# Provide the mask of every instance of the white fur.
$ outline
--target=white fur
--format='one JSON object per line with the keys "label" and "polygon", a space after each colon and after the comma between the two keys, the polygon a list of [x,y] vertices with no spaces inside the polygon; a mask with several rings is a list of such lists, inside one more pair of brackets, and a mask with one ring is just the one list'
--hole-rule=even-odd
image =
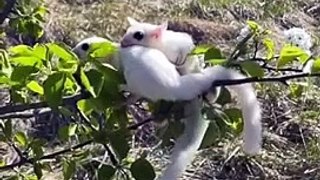
{"label": "white fur", "polygon": [[201,144],[204,137],[206,131],[209,125],[209,121],[202,118],[201,110],[202,108],[202,99],[196,98],[185,105],[184,110],[186,118],[184,122],[185,126],[184,132],[177,140],[173,149],[172,156],[171,154],[170,162],[168,166],[161,176],[160,180],[173,180],[178,179],[181,174],[182,174],[193,159],[197,151]]}
{"label": "white fur", "polygon": [[[238,78],[245,77],[240,74],[222,67],[215,67],[204,70],[204,56],[187,56],[195,46],[191,36],[186,33],[177,32],[165,30],[165,25],[161,24],[162,33],[159,39],[151,39],[145,38],[141,41],[137,41],[132,37],[134,32],[140,31],[146,34],[159,27],[155,25],[146,23],[141,23],[131,18],[128,18],[130,25],[122,40],[126,44],[135,44],[160,50],[165,56],[159,52],[151,50],[142,55],[142,51],[147,50],[141,47],[133,48],[132,51],[138,55],[138,60],[129,56],[132,61],[141,60],[137,65],[130,64],[130,74],[127,69],[127,78],[135,79],[133,70],[136,74],[143,73],[140,69],[144,68],[153,75],[139,75],[141,79],[149,78],[146,82],[135,82],[140,83],[148,84],[151,89],[147,89],[142,85],[133,85],[137,91],[134,92],[155,101],[159,99],[172,100],[191,100],[191,102],[184,107],[185,114],[188,114],[184,120],[185,128],[184,133],[177,140],[170,159],[170,163],[162,175],[161,180],[172,180],[176,179],[182,174],[193,159],[202,141],[208,126],[208,122],[201,118],[202,100],[196,97],[210,87],[213,80],[231,76],[231,79],[236,78],[239,74]],[[245,85],[241,87],[234,88],[239,95],[246,97],[245,91],[248,91],[250,106],[246,100],[242,101],[242,108],[245,119],[245,125],[244,134],[245,140],[244,149],[247,153],[252,154],[256,153],[260,150],[261,138],[260,109],[253,88],[249,85]],[[211,103],[215,101],[220,93],[221,88],[217,86],[215,94],[207,97]],[[184,64],[180,65],[184,60],[186,60]],[[180,73],[176,72],[176,67]],[[170,85],[165,87],[163,85]],[[253,101],[251,97],[255,98]]]}
{"label": "white fur", "polygon": [[[166,57],[161,51],[141,46],[132,46],[127,48],[120,48],[120,56],[124,71],[124,75],[126,79],[128,87],[132,93],[142,96],[151,100],[156,101],[161,99],[166,100],[191,100],[209,89],[212,83],[216,80],[237,79],[246,77],[235,71],[220,66],[210,67],[199,73],[193,73],[180,76],[176,70],[174,65],[169,62]],[[261,114],[260,107],[253,88],[250,84],[243,84],[230,86],[238,95],[244,118],[244,150],[250,154],[255,154],[260,150],[261,140]]]}
{"label": "white fur", "polygon": [[[151,24],[149,23],[139,22],[129,16],[128,19],[130,26],[127,30],[120,43],[126,46],[133,45],[142,45],[142,46],[155,48],[161,51],[166,55],[170,62],[176,65],[180,72],[184,74],[194,68],[194,66],[199,66],[201,62],[199,62],[198,57],[192,57],[187,59],[187,56],[192,50],[195,46],[193,41],[192,36],[187,33],[182,32],[178,32],[167,30],[168,23],[166,21],[160,25]],[[133,38],[133,34],[138,31],[144,33],[144,38],[141,40],[137,40]],[[161,35],[157,38],[152,37],[151,34],[157,30],[161,31]],[[182,62],[186,62],[185,64]]]}

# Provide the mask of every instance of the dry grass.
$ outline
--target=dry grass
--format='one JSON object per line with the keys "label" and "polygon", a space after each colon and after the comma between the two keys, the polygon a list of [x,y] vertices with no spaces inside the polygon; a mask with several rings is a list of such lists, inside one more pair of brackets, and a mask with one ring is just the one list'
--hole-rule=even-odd
{"label": "dry grass", "polygon": [[[57,0],[46,0],[51,13],[46,26],[47,38],[56,41],[62,41],[72,46],[81,39],[95,35],[109,38],[117,41],[127,28],[126,16],[132,16],[143,21],[158,23],[163,20],[170,19],[170,29],[188,32],[192,34],[198,43],[212,43],[220,47],[226,52],[230,52],[235,43],[233,41],[244,21],[249,18],[254,19],[274,32],[273,37],[278,44],[282,42],[281,31],[287,27],[296,26],[301,26],[313,33],[315,45],[318,45],[320,14],[315,9],[315,1],[268,1],[264,4],[256,1],[207,1],[202,4],[192,3],[185,1],[163,0],[161,4],[154,1],[136,1],[130,0],[126,1],[88,0],[67,1]],[[320,131],[319,112],[320,90],[315,86],[307,95],[301,98],[288,98],[288,92],[287,87],[272,85],[271,86],[260,88],[259,95],[263,107],[264,139],[263,151],[261,155],[256,157],[245,157],[239,148],[241,143],[238,139],[221,139],[220,143],[213,147],[200,151],[193,163],[189,168],[183,179],[266,179],[320,179]],[[159,173],[163,168],[164,163],[168,156],[168,152],[161,149],[150,154],[149,158],[156,167]],[[316,46],[315,53],[320,50]],[[138,147],[136,151],[142,151]]]}
{"label": "dry grass", "polygon": [[[68,33],[70,37],[76,41],[89,36],[96,35],[111,38],[115,41],[119,39],[127,27],[126,16],[132,16],[143,21],[159,23],[163,20],[170,19],[169,24],[170,29],[187,32],[193,35],[197,43],[213,43],[228,52],[235,45],[233,41],[246,19],[254,19],[267,28],[271,29],[274,33],[273,37],[277,44],[282,44],[282,30],[288,27],[297,26],[303,27],[312,32],[314,37],[318,35],[319,15],[307,11],[316,3],[312,1],[307,2],[297,1],[275,1],[259,4],[255,1],[218,1],[201,4],[182,1],[163,1],[163,3],[149,3],[145,1],[111,2],[107,1],[99,2],[92,2],[88,4],[75,3],[71,5],[65,2],[48,0],[52,13],[50,17],[50,22],[59,26]],[[268,89],[264,88],[259,92],[264,110],[264,149],[261,155],[256,157],[245,157],[239,148],[241,143],[238,139],[230,140],[222,140],[217,146],[200,151],[196,159],[185,174],[184,179],[309,179],[315,179],[320,178],[320,144],[319,140],[320,132],[318,113],[319,109],[319,97],[319,91],[315,89],[308,93],[307,98],[293,99],[287,98],[288,92],[285,87],[272,86]],[[158,171],[162,169],[168,153],[160,149],[149,156]],[[318,39],[314,38],[314,42],[318,44]]]}

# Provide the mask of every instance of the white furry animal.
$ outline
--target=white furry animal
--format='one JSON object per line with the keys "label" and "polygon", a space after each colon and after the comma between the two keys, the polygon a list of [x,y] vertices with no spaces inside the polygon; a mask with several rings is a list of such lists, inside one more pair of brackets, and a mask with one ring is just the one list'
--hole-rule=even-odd
{"label": "white furry animal", "polygon": [[[194,55],[192,56],[188,56],[195,46],[192,37],[186,33],[170,31],[167,30],[167,22],[160,25],[156,25],[145,23],[140,23],[132,18],[128,17],[129,24],[132,25],[128,29],[121,42],[121,45],[125,47],[134,45],[135,44],[142,45],[146,47],[150,47],[155,48],[163,52],[166,56],[176,67],[181,75],[196,72],[201,72],[204,67],[204,57]],[[162,175],[161,179],[165,180],[170,179],[177,179],[185,170],[188,164],[190,164],[193,159],[195,154],[200,146],[203,138],[210,122],[203,119],[201,114],[203,99],[196,97],[184,106],[184,117],[183,121],[185,125],[184,133],[177,139],[170,158],[170,163]],[[215,92],[210,93],[210,101],[211,103],[215,102],[219,95],[221,89],[219,86]]]}
{"label": "white furry animal", "polygon": [[163,52],[172,63],[176,65],[180,73],[184,74],[193,71],[200,71],[204,66],[204,62],[203,57],[195,56],[187,56],[195,47],[192,37],[188,33],[171,31],[166,29],[168,25],[166,21],[160,25],[156,25],[148,23],[139,22],[132,18],[128,17],[128,21],[130,25],[122,39],[120,43],[122,47],[125,47],[133,45],[140,45],[148,47],[155,48]]}
{"label": "white furry animal", "polygon": [[[199,95],[208,90],[213,82],[217,80],[246,78],[238,72],[219,66],[206,68],[202,72],[186,74],[181,76],[173,65],[162,52],[156,49],[137,45],[127,46],[129,47],[120,48],[120,60],[122,65],[125,78],[127,82],[127,87],[129,91],[153,101],[164,100],[193,100]],[[242,109],[244,120],[244,151],[250,154],[254,154],[258,153],[261,147],[261,142],[262,138],[261,131],[261,111],[253,87],[249,84],[243,84],[231,86],[229,87],[237,93]],[[173,162],[172,167],[170,172],[174,174],[166,173],[171,176],[176,177],[180,174],[174,173],[174,168],[180,168],[186,164],[177,163]],[[189,151],[181,152],[179,157],[175,158],[184,161],[185,156],[188,156]],[[186,167],[182,167],[183,171]]]}
{"label": "white furry animal", "polygon": [[[186,63],[178,69],[181,75],[203,71],[203,57],[193,56],[187,56],[195,46],[193,42],[192,38],[189,34],[181,32],[176,32],[167,30],[167,23],[163,23],[159,25],[138,22],[129,16],[128,20],[131,26],[128,29],[121,42],[121,47],[128,47],[134,45],[140,45],[157,49],[163,52],[168,59],[174,64],[178,64],[179,61],[182,62],[187,58]],[[170,179],[174,179],[178,178],[192,160],[201,143],[209,123],[201,118],[201,114],[202,100],[195,98],[184,107],[186,116],[185,120],[185,131],[183,135],[179,137],[174,147],[172,155],[170,160],[171,162],[161,177],[163,180]],[[214,102],[217,98],[220,91],[220,87],[218,87],[214,97],[210,102]]]}
{"label": "white furry animal", "polygon": [[[312,46],[312,42],[310,34],[308,34],[303,28],[299,28],[295,27],[284,31],[284,35],[287,43],[294,45],[302,49],[309,55],[311,55],[311,51],[310,51]],[[305,63],[303,68],[303,72],[308,73],[309,73],[312,71],[312,67],[314,62],[315,61],[311,59]]]}
{"label": "white furry animal", "polygon": [[[109,40],[101,37],[94,36],[92,37],[91,37],[84,39],[77,44],[72,50],[78,56],[80,60],[85,60],[87,59],[92,46],[92,44],[97,43],[110,42]],[[117,69],[119,69],[120,68],[119,63],[118,54],[116,54],[110,59],[101,59],[104,60],[102,61],[110,64]],[[120,47],[120,44],[111,42],[111,43],[117,47]]]}

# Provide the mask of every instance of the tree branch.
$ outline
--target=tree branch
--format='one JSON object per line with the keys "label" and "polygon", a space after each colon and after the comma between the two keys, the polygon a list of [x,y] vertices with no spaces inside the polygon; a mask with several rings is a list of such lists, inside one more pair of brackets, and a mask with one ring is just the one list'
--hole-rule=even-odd
{"label": "tree branch", "polygon": [[[6,114],[8,113],[12,113],[24,111],[32,109],[36,109],[48,107],[48,104],[45,102],[36,102],[38,103],[25,104],[11,105],[7,105],[0,107],[0,115]],[[63,102],[62,105],[68,105],[73,104],[82,99],[86,99],[90,97],[90,94],[88,93],[81,93],[83,94],[78,94],[76,95],[63,98]]]}
{"label": "tree branch", "polygon": [[253,77],[240,79],[228,80],[218,80],[214,82],[213,81],[212,87],[221,86],[233,85],[237,85],[246,83],[261,82],[284,82],[288,80],[293,79],[307,77],[319,77],[320,75],[320,73],[310,73],[312,74],[306,73],[302,73],[300,74],[290,75],[274,77],[265,78]]}

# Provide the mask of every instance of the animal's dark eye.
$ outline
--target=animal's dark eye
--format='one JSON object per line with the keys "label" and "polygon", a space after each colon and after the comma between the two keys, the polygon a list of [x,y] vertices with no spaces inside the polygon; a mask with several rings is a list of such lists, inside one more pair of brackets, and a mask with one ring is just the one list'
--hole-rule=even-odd
{"label": "animal's dark eye", "polygon": [[82,43],[81,49],[85,51],[87,51],[89,48],[89,44],[88,43],[84,43],[83,45]]}
{"label": "animal's dark eye", "polygon": [[302,38],[300,37],[297,39],[302,40]]}
{"label": "animal's dark eye", "polygon": [[137,39],[138,41],[142,40],[144,36],[143,32],[138,31],[133,34],[133,38]]}

